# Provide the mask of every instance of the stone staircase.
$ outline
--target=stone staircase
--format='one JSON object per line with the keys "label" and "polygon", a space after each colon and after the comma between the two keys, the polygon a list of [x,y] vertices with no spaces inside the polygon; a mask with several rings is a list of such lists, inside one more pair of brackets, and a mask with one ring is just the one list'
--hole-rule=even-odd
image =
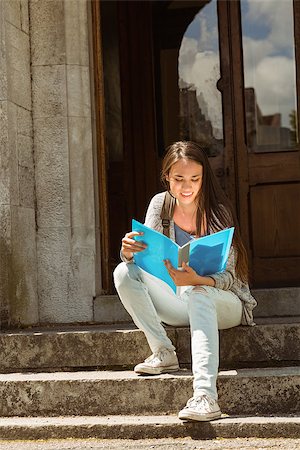
{"label": "stone staircase", "polygon": [[5,331],[0,334],[0,439],[90,438],[123,438],[132,439],[178,437],[208,438],[219,437],[300,437],[300,319],[275,316],[271,319],[265,317],[257,318],[257,327],[240,327],[220,332],[220,350],[221,362],[218,380],[219,400],[224,418],[208,423],[183,423],[177,419],[177,413],[192,394],[192,378],[190,370],[189,329],[167,327],[167,331],[177,349],[181,370],[176,373],[157,376],[138,376],[131,370],[134,365],[149,355],[149,349],[143,334],[130,323],[36,328],[23,330]]}

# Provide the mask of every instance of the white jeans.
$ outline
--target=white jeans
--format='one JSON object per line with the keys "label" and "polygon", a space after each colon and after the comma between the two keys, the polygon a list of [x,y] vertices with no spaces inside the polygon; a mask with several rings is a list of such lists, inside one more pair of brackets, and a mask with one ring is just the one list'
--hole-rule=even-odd
{"label": "white jeans", "polygon": [[114,280],[116,289],[123,304],[138,328],[143,331],[153,353],[157,352],[162,348],[175,349],[161,322],[173,326],[185,326],[190,325],[191,338],[192,367],[194,378],[194,396],[205,394],[217,400],[216,382],[219,363],[219,342],[218,329],[225,329],[240,325],[242,316],[242,304],[239,298],[230,291],[224,291],[213,287],[205,286],[190,287],[180,296],[175,295],[167,285],[157,278],[146,273],[134,264],[128,264],[121,262],[114,271]]}

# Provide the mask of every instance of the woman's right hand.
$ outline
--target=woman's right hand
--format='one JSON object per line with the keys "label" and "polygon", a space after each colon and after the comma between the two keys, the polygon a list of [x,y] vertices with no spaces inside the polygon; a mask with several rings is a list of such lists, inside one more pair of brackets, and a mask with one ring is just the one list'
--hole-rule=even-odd
{"label": "woman's right hand", "polygon": [[136,253],[140,252],[146,249],[147,245],[141,241],[138,241],[132,238],[135,236],[140,236],[144,234],[143,232],[138,232],[132,231],[128,233],[126,233],[126,234],[122,240],[121,252],[124,257],[129,260],[133,258],[133,254]]}

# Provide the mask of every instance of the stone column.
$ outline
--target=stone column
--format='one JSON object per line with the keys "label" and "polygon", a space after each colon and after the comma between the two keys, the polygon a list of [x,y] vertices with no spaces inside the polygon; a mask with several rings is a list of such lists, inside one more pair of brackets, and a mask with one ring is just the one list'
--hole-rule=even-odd
{"label": "stone column", "polygon": [[34,176],[34,167],[32,133],[31,81],[30,66],[30,48],[28,10],[28,0],[0,0],[0,7],[0,306],[0,322],[2,327],[34,324],[38,322],[37,275]]}
{"label": "stone column", "polygon": [[91,113],[87,7],[87,0],[29,0],[30,14],[34,146],[36,178],[38,286],[40,322],[74,322],[91,321],[93,317],[93,298],[95,294],[95,213]]}

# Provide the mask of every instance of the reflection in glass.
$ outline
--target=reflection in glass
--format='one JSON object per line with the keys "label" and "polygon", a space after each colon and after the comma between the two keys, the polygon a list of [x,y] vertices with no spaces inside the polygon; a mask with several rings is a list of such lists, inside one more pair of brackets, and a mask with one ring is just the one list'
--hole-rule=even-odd
{"label": "reflection in glass", "polygon": [[250,152],[269,152],[295,149],[298,143],[296,97],[296,78],[294,44],[293,9],[293,0],[241,0],[241,9],[244,65],[245,102],[247,133],[247,144]]}
{"label": "reflection in glass", "polygon": [[220,65],[219,56],[217,10],[216,0],[210,0],[198,13],[185,32],[180,48],[178,65],[179,69],[180,115],[180,138],[186,140],[192,140],[205,146],[213,169],[223,188],[225,182],[224,173],[223,130],[221,94],[217,89],[216,84],[220,77]]}

